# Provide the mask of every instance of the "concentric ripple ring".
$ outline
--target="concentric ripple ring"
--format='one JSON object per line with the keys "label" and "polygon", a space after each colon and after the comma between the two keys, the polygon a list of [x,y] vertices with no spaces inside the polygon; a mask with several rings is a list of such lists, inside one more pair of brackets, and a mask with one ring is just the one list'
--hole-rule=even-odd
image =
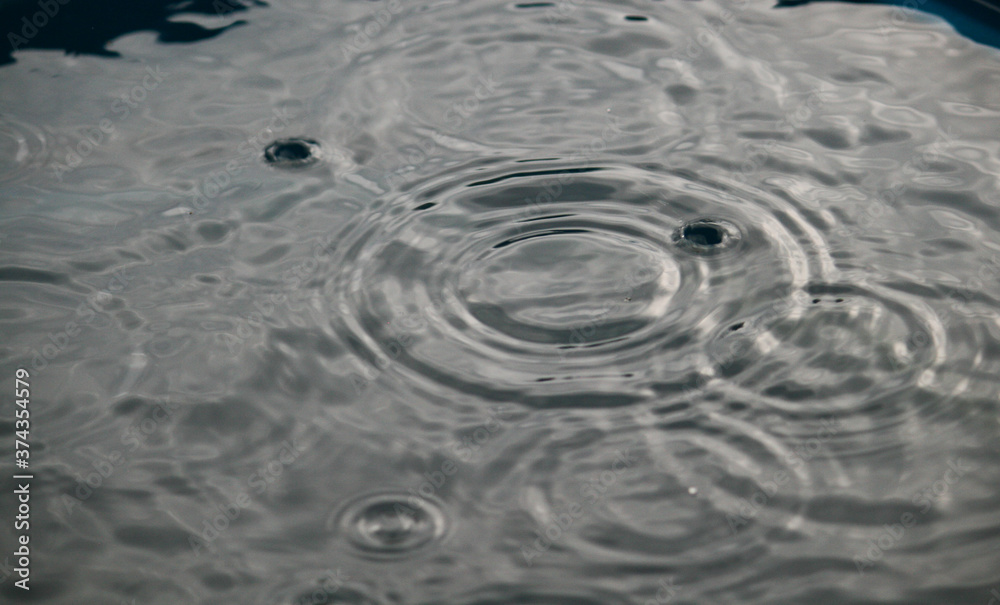
{"label": "concentric ripple ring", "polygon": [[447,519],[441,507],[437,502],[424,498],[414,498],[405,494],[387,493],[367,494],[352,501],[331,516],[328,526],[344,535],[352,546],[364,555],[379,557],[401,557],[425,547],[444,536],[447,528]]}
{"label": "concentric ripple ring", "polygon": [[[795,224],[794,213],[779,196],[731,183],[716,182],[659,167],[545,165],[543,169],[476,170],[462,178],[446,175],[374,204],[367,216],[345,230],[336,264],[348,268],[328,292],[335,331],[353,346],[360,359],[393,373],[498,400],[516,400],[540,407],[608,407],[628,404],[689,381],[705,356],[701,344],[722,324],[755,307],[790,298],[813,279],[822,279],[829,265],[807,224]],[[420,328],[405,330],[396,326],[403,317]]]}

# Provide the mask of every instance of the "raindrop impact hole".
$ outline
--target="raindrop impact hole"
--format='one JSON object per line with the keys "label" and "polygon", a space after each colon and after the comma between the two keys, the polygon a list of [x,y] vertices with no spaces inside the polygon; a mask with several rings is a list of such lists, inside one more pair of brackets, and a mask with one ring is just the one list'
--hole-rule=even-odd
{"label": "raindrop impact hole", "polygon": [[678,247],[697,254],[712,254],[735,247],[740,241],[742,236],[740,230],[730,222],[719,219],[699,219],[684,224],[675,231],[673,237],[674,242]]}
{"label": "raindrop impact hole", "polygon": [[265,150],[265,159],[269,164],[281,167],[296,167],[308,165],[316,161],[319,145],[316,141],[309,139],[292,138],[272,142]]}
{"label": "raindrop impact hole", "polygon": [[721,226],[709,223],[698,223],[685,226],[682,235],[685,239],[697,245],[704,246],[714,246],[723,242],[725,233]]}

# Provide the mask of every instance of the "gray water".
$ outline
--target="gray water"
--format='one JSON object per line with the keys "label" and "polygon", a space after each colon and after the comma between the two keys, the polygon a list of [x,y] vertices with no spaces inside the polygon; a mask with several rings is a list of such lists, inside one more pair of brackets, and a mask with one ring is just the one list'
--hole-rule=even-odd
{"label": "gray water", "polygon": [[[776,11],[766,2],[429,2],[288,0],[238,16],[249,23],[195,44],[164,45],[144,31],[114,40],[118,58],[27,50],[2,71],[0,137],[0,323],[3,384],[12,386],[16,367],[31,373],[31,595],[13,585],[14,499],[4,496],[2,599],[54,603],[651,604],[766,603],[993,604],[1000,593],[1000,183],[1000,53],[962,37],[940,19],[890,7],[835,3]],[[265,161],[268,144],[299,138],[313,161]],[[13,470],[14,408],[9,391],[3,402],[4,468]],[[214,29],[237,17],[187,16]],[[17,488],[5,471],[3,493]]]}

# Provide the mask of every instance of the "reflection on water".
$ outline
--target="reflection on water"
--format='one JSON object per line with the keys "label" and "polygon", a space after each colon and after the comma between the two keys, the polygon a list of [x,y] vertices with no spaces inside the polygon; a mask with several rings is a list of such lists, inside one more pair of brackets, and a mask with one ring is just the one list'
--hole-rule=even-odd
{"label": "reflection on water", "polygon": [[[260,0],[188,0],[184,2],[170,2],[159,0],[150,0],[140,3],[133,3],[122,0],[89,0],[82,2],[74,0],[7,0],[0,4],[0,23],[4,23],[7,43],[0,54],[0,65],[14,62],[14,52],[29,49],[58,49],[70,54],[82,54],[121,58],[121,53],[107,47],[119,37],[137,32],[154,32],[161,43],[187,43],[210,39],[237,25],[246,25],[246,20],[236,20],[231,17],[243,13],[252,7],[263,7],[268,5]],[[214,17],[218,22],[211,27],[204,27],[211,19],[199,23],[197,18]],[[184,21],[185,16],[196,20]]]}
{"label": "reflection on water", "polygon": [[[998,588],[1000,297],[999,56],[935,19],[897,19],[892,6],[813,3],[776,11],[770,2],[325,2],[297,0],[285,3],[166,4],[131,12],[107,5],[65,3],[3,69],[0,170],[4,212],[0,219],[0,358],[7,377],[20,366],[32,373],[32,600],[56,603],[817,603],[988,603]],[[0,591],[7,600],[26,600],[12,573],[0,571]],[[15,416],[4,411],[3,434],[15,439]],[[4,3],[5,16],[32,8]]]}
{"label": "reflection on water", "polygon": [[[891,20],[893,25],[910,20],[925,20],[928,13],[947,21],[961,34],[982,44],[1000,47],[1000,4],[995,0],[959,0],[955,1],[939,0],[834,0],[850,2],[883,4],[891,7]],[[828,0],[777,0],[776,7],[791,7]]]}

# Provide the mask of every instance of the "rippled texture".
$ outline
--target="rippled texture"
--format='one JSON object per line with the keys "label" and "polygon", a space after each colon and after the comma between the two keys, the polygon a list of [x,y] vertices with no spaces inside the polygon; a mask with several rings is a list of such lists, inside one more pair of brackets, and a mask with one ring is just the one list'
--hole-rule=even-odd
{"label": "rippled texture", "polygon": [[[346,604],[984,603],[1000,593],[1000,387],[1000,131],[1000,56],[933,17],[882,6],[819,2],[777,10],[768,2],[302,2],[236,3],[218,15],[198,3],[163,9],[198,35],[177,45],[138,26],[99,39],[99,55],[18,50],[1,89],[0,360],[5,381],[24,366],[32,383],[32,602]],[[0,576],[3,600],[24,599],[9,575]],[[15,438],[10,406],[0,416],[7,444]],[[8,553],[16,534],[5,520],[0,535]]]}

